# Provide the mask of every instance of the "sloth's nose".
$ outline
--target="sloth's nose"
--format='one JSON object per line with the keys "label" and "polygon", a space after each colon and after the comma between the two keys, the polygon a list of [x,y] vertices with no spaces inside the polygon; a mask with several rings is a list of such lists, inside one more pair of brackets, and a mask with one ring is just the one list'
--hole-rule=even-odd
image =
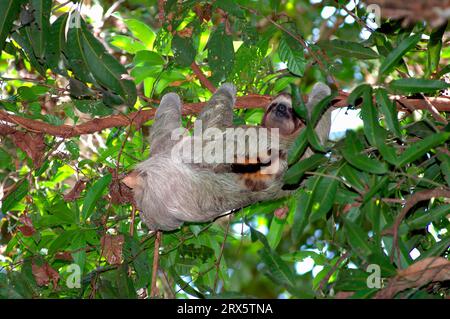
{"label": "sloth's nose", "polygon": [[282,104],[278,104],[276,110],[276,115],[279,116],[285,116],[287,113],[287,109],[286,105]]}

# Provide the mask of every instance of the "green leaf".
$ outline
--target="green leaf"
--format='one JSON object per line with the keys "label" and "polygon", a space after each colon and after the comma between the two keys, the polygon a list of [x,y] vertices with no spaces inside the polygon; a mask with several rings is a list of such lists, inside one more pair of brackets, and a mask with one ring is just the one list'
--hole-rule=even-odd
{"label": "green leaf", "polygon": [[18,43],[22,50],[21,54],[24,58],[28,60],[33,67],[43,76],[46,76],[46,68],[43,66],[42,61],[38,61],[34,53],[31,41],[31,37],[29,32],[26,32],[25,28],[16,31],[12,33],[11,38]]}
{"label": "green leaf", "polygon": [[441,133],[436,133],[427,137],[421,141],[420,141],[409,146],[399,157],[397,166],[400,167],[406,164],[414,161],[422,156],[433,148],[442,144],[448,140],[450,136],[450,132],[443,132]]}
{"label": "green leaf", "polygon": [[123,76],[129,75],[126,70],[115,58],[108,54],[102,44],[88,31],[86,26],[83,23],[82,28],[82,40],[81,42],[85,60],[84,62],[99,84],[120,95],[128,106],[133,106],[137,98],[137,94],[135,85],[132,80],[123,79]]}
{"label": "green leaf", "polygon": [[340,175],[345,178],[346,182],[347,182],[355,189],[361,192],[363,191],[365,187],[365,183],[364,178],[362,178],[363,173],[357,170],[347,163],[341,168]]}
{"label": "green leaf", "polygon": [[[317,220],[324,218],[333,206],[334,203],[339,182],[336,178],[328,177],[317,177],[321,179],[320,180],[312,191],[312,204],[311,209],[312,211],[309,220],[311,223]],[[339,170],[333,173],[328,173],[332,176],[336,176],[339,174]]]}
{"label": "green leaf", "polygon": [[0,3],[0,53],[5,46],[6,39],[10,32],[14,22],[17,18],[19,14],[20,10],[20,6],[22,1],[14,0],[2,0]]}
{"label": "green leaf", "polygon": [[398,63],[404,55],[409,51],[418,43],[421,38],[421,34],[417,34],[407,38],[402,41],[395,49],[391,51],[381,65],[379,73],[381,75],[385,75],[389,74],[392,70]]}
{"label": "green leaf", "polygon": [[425,227],[432,222],[438,221],[446,216],[450,213],[450,204],[444,204],[434,208],[426,212],[421,212],[412,216],[406,220],[406,224],[408,225],[409,229],[416,229]]}
{"label": "green leaf", "polygon": [[134,37],[141,41],[145,46],[148,49],[152,49],[156,36],[154,32],[148,25],[141,21],[134,19],[125,19],[124,21],[128,28],[132,33]]}
{"label": "green leaf", "polygon": [[448,65],[444,67],[440,70],[439,71],[436,76],[436,78],[440,78],[444,75],[448,73],[450,73],[450,65]]}
{"label": "green leaf", "polygon": [[87,59],[84,53],[82,41],[83,37],[81,28],[77,27],[72,27],[74,28],[69,28],[67,35],[67,45],[64,49],[64,52],[68,59],[68,63],[70,68],[74,74],[76,78],[83,82],[88,83],[96,83],[96,82],[87,66],[86,61]]}
{"label": "green leaf", "polygon": [[263,234],[252,228],[251,229],[252,235],[257,237],[264,245],[263,249],[259,250],[258,253],[260,255],[262,262],[266,265],[268,272],[269,276],[274,280],[280,284],[290,287],[295,287],[295,275],[289,267],[281,258],[276,252],[271,249],[266,239]]}
{"label": "green leaf", "polygon": [[411,78],[402,79],[394,80],[389,83],[390,88],[394,90],[399,92],[408,94],[413,93],[433,93],[439,90],[444,90],[450,87],[450,84],[443,81],[438,80],[434,80]]}
{"label": "green leaf", "polygon": [[281,219],[275,216],[272,219],[267,236],[267,238],[269,245],[272,249],[276,249],[282,238],[283,232],[286,222],[286,218]]}
{"label": "green leaf", "polygon": [[450,156],[444,153],[439,152],[438,154],[438,158],[441,163],[440,166],[441,171],[445,179],[448,186],[450,186]]}
{"label": "green leaf", "polygon": [[397,111],[395,106],[395,102],[391,101],[389,98],[386,90],[382,88],[376,89],[376,98],[377,102],[380,107],[385,119],[386,125],[391,132],[395,134],[396,137],[401,137],[400,126],[397,115]]}
{"label": "green leaf", "polygon": [[373,176],[372,181],[369,185],[369,189],[364,196],[363,201],[363,203],[365,203],[372,199],[379,191],[385,189],[389,181],[389,176],[387,175],[386,175],[378,177],[379,176]]}
{"label": "green leaf", "polygon": [[227,77],[228,73],[232,70],[234,63],[234,59],[235,55],[234,50],[232,36],[227,34],[225,30],[224,24],[222,22],[217,28],[210,36],[207,46],[208,50],[208,65],[210,66],[212,73],[212,80],[217,83],[221,81]]}
{"label": "green leaf", "polygon": [[356,101],[361,97],[363,96],[364,92],[369,91],[371,92],[372,91],[372,87],[370,85],[366,84],[361,84],[352,90],[352,91],[348,97],[347,100],[350,105],[356,105]]}
{"label": "green leaf", "polygon": [[316,264],[323,264],[327,263],[327,258],[323,255],[316,253],[318,252],[306,250],[304,251],[298,251],[282,255],[281,257],[284,261],[291,262],[300,262],[307,258],[312,258]]}
{"label": "green leaf", "polygon": [[309,117],[308,110],[303,100],[301,93],[300,87],[294,83],[290,83],[292,100],[292,106],[297,116],[303,120],[303,122],[308,123],[309,121]]}
{"label": "green leaf", "polygon": [[372,96],[372,89],[363,91],[363,103],[361,109],[361,114],[364,124],[363,128],[365,135],[367,139],[371,145],[377,147],[381,154],[385,160],[392,164],[397,164],[397,159],[396,152],[394,148],[389,146],[386,144],[387,132],[381,126],[379,123],[378,113],[377,109],[373,103]]}
{"label": "green leaf", "polygon": [[41,96],[46,94],[49,90],[49,88],[45,86],[39,85],[34,85],[36,86],[29,87],[23,86],[18,88],[17,93],[20,98],[20,100],[30,102],[35,101]]}
{"label": "green leaf", "polygon": [[448,251],[448,250],[450,246],[450,237],[446,238],[435,244],[429,249],[420,255],[420,256],[417,260],[417,261],[425,259],[429,257],[440,256],[443,252]]}
{"label": "green leaf", "polygon": [[56,238],[52,241],[48,247],[48,251],[49,255],[54,255],[56,252],[61,251],[67,248],[73,240],[74,237],[78,234],[80,230],[78,229],[75,229],[71,230],[65,230]]}
{"label": "green leaf", "polygon": [[318,44],[320,47],[327,52],[330,52],[340,56],[346,57],[350,57],[361,60],[368,59],[374,59],[379,58],[379,55],[373,50],[369,48],[365,47],[361,44],[356,42],[335,39],[330,41],[324,41]]}
{"label": "green leaf", "polygon": [[440,58],[442,45],[442,38],[444,34],[447,27],[448,21],[445,22],[445,23],[433,30],[431,34],[429,39],[427,49],[428,47],[427,56],[427,66],[426,77],[430,76],[437,68],[439,65]]}
{"label": "green leaf", "polygon": [[372,252],[373,247],[368,243],[368,236],[365,232],[360,226],[353,222],[348,219],[346,219],[344,223],[344,227],[347,238],[350,244],[356,253],[364,257],[369,256]]}
{"label": "green leaf", "polygon": [[174,54],[175,60],[180,66],[186,67],[191,65],[194,60],[196,55],[196,51],[193,45],[193,42],[191,38],[186,38],[178,36],[180,35],[175,35],[172,40],[172,50]]}
{"label": "green leaf", "polygon": [[244,18],[244,12],[240,7],[236,0],[222,0],[220,1],[215,1],[213,4],[213,11],[217,8],[219,8],[232,15],[239,18]]}
{"label": "green leaf", "polygon": [[361,142],[357,139],[355,131],[348,131],[344,142],[344,146],[341,150],[343,157],[352,165],[357,168],[370,173],[379,174],[385,174],[388,170],[387,165],[384,163],[374,159],[372,159],[365,155],[362,155],[361,152],[363,148]]}
{"label": "green leaf", "polygon": [[24,179],[22,182],[18,182],[20,183],[15,190],[14,190],[3,199],[2,202],[1,211],[5,213],[9,211],[11,209],[27,195],[29,188],[29,184],[28,180]]}
{"label": "green leaf", "polygon": [[142,51],[137,52],[133,60],[133,64],[137,67],[160,66],[164,65],[164,60],[161,56],[161,55],[156,52],[147,50],[144,50]]}
{"label": "green leaf", "polygon": [[301,189],[297,196],[295,196],[295,200],[294,204],[295,210],[291,236],[293,241],[297,242],[303,234],[305,229],[308,224],[309,218],[311,212],[312,198],[311,194],[308,193]]}
{"label": "green leaf", "polygon": [[123,254],[124,258],[128,263],[132,263],[133,267],[136,272],[137,278],[135,283],[136,289],[142,288],[150,284],[152,270],[149,261],[148,257],[142,251],[143,248],[140,243],[138,239],[125,234],[125,240],[123,248]]}
{"label": "green leaf", "polygon": [[336,95],[336,93],[332,93],[332,94],[324,98],[319,102],[315,105],[310,115],[310,122],[313,127],[315,127],[323,113],[330,107],[332,101]]}
{"label": "green leaf", "polygon": [[0,149],[0,169],[5,169],[14,170],[13,162],[11,156],[8,152],[1,148]]}
{"label": "green leaf", "polygon": [[365,271],[360,269],[351,269],[341,268],[338,279],[334,288],[337,291],[364,291],[367,287],[367,278],[370,274]]}
{"label": "green leaf", "polygon": [[76,107],[80,112],[90,114],[94,116],[104,116],[112,114],[113,110],[112,108],[108,107],[100,100],[73,100],[74,103]]}
{"label": "green leaf", "polygon": [[74,263],[78,265],[80,267],[81,273],[83,275],[86,263],[86,252],[85,247],[86,249],[87,243],[85,233],[87,232],[83,231],[78,230],[80,231],[75,232],[74,236],[71,239],[69,246],[70,248],[73,252],[71,253],[73,258]]}
{"label": "green leaf", "polygon": [[297,162],[303,154],[305,151],[308,145],[307,132],[306,130],[302,130],[296,138],[293,144],[290,148],[288,152],[288,164],[291,165]]}
{"label": "green leaf", "polygon": [[317,151],[320,152],[326,152],[326,149],[322,145],[320,140],[316,132],[312,127],[312,124],[308,124],[306,128],[307,136],[308,141],[312,148]]}
{"label": "green leaf", "polygon": [[66,44],[65,29],[68,17],[68,13],[62,15],[50,26],[49,37],[52,40],[48,42],[46,51],[46,55],[47,65],[53,70],[61,74],[66,74],[67,72],[64,67],[62,63],[62,58],[61,54]]}
{"label": "green leaf", "polygon": [[304,73],[306,64],[306,60],[304,56],[304,51],[303,47],[299,44],[297,40],[293,38],[289,35],[283,33],[283,34],[279,42],[278,51],[281,60],[287,64],[289,71],[298,76],[302,77]]}
{"label": "green leaf", "polygon": [[88,190],[85,198],[83,202],[83,207],[81,215],[84,221],[88,219],[92,213],[94,208],[97,203],[97,201],[102,195],[104,191],[110,184],[112,178],[111,174],[107,174],[94,183]]}
{"label": "green leaf", "polygon": [[50,21],[49,21],[51,13],[52,0],[32,0],[30,1],[33,12],[34,19],[29,27],[26,27],[27,32],[29,32],[34,53],[38,60],[42,62],[44,58],[49,34],[50,26]]}
{"label": "green leaf", "polygon": [[114,35],[113,37],[112,35],[110,42],[112,45],[129,53],[134,54],[139,51],[144,50],[147,48],[140,42],[130,37],[123,35]]}
{"label": "green leaf", "polygon": [[188,294],[192,296],[194,296],[198,298],[204,298],[204,295],[196,289],[192,287],[189,283],[185,282],[177,273],[174,266],[173,268],[173,266],[168,269],[171,278],[173,278],[176,283],[180,288],[182,290]]}
{"label": "green leaf", "polygon": [[302,160],[291,167],[288,170],[284,175],[284,182],[287,184],[294,184],[298,183],[306,171],[313,170],[319,166],[327,161],[327,159],[324,155],[318,154],[314,154],[307,158]]}

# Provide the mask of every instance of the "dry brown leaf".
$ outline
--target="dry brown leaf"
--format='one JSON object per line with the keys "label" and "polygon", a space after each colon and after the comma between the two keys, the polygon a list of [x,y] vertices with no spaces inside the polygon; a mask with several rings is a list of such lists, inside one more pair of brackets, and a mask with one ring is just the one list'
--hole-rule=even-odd
{"label": "dry brown leaf", "polygon": [[73,258],[70,252],[65,251],[63,252],[59,252],[55,254],[55,259],[58,260],[72,261],[73,259]]}
{"label": "dry brown leaf", "polygon": [[53,289],[57,287],[57,283],[59,279],[59,275],[57,271],[52,268],[51,267],[48,263],[44,263],[41,267],[33,263],[32,266],[32,272],[38,286],[41,286],[48,285],[51,281],[53,285]]}
{"label": "dry brown leaf", "polygon": [[184,38],[188,38],[192,37],[193,29],[194,28],[189,27],[187,27],[179,31],[177,31],[177,33],[180,37]]}
{"label": "dry brown leaf", "polygon": [[107,235],[102,236],[101,241],[102,252],[102,256],[106,258],[107,262],[112,265],[116,265],[122,263],[122,251],[124,240],[124,235],[118,235],[114,236],[109,234],[105,234]]}
{"label": "dry brown leaf", "polygon": [[378,292],[375,297],[377,299],[386,299],[393,298],[397,293],[406,289],[420,287],[432,282],[450,280],[450,261],[441,257],[430,257],[417,262],[405,269],[399,270],[397,275],[389,280],[387,287]]}
{"label": "dry brown leaf", "polygon": [[196,14],[198,18],[200,23],[204,22],[202,21],[206,21],[206,22],[210,21],[212,13],[212,5],[210,4],[204,4],[203,6],[199,4],[197,4],[193,9]]}
{"label": "dry brown leaf", "polygon": [[64,199],[66,202],[70,202],[75,200],[79,198],[82,191],[85,189],[86,185],[86,181],[82,180],[78,180],[70,192],[65,195],[64,194]]}
{"label": "dry brown leaf", "polygon": [[35,229],[32,223],[32,219],[27,216],[21,216],[18,220],[24,224],[23,226],[19,226],[18,228],[22,233],[25,237],[29,237],[33,235],[35,233]]}
{"label": "dry brown leaf", "polygon": [[12,134],[12,138],[15,144],[21,149],[31,158],[33,162],[35,167],[39,167],[42,163],[42,161],[45,149],[44,134],[40,133],[29,133],[31,132],[26,133],[18,131]]}
{"label": "dry brown leaf", "polygon": [[289,209],[286,205],[285,207],[281,207],[276,209],[274,212],[274,216],[281,220],[285,219],[287,214],[289,210]]}
{"label": "dry brown leaf", "polygon": [[117,178],[113,178],[112,182],[110,184],[109,189],[109,193],[111,197],[111,202],[114,204],[119,204],[119,205],[123,204],[134,203],[133,191],[132,190],[128,185],[122,182],[118,179]]}

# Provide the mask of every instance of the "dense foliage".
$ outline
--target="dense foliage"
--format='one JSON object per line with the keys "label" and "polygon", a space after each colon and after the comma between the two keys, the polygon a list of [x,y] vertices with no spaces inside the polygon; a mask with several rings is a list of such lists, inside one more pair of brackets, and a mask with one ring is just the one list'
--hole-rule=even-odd
{"label": "dense foliage", "polygon": [[[449,292],[450,201],[449,100],[446,79],[450,57],[449,36],[446,23],[435,26],[423,21],[410,24],[384,18],[377,26],[361,1],[249,0],[191,1],[113,0],[1,0],[0,5],[0,147],[0,298],[74,298],[199,297],[332,298],[337,297],[360,298],[443,298]],[[178,92],[186,105],[183,125],[190,128],[202,104],[224,80],[236,84],[240,98],[235,114],[235,124],[260,124],[267,96],[289,89],[296,98],[296,110],[309,127],[301,133],[289,155],[290,168],[285,177],[288,184],[302,184],[292,197],[274,202],[264,202],[247,207],[213,223],[186,225],[176,231],[160,234],[149,233],[130,201],[130,191],[119,180],[149,154],[145,137],[152,122],[153,111],[163,93]],[[312,128],[332,99],[337,107],[361,110],[362,128],[348,131],[344,138],[321,145]],[[305,114],[300,94],[308,92],[316,81],[328,82],[335,91],[311,116]],[[308,146],[317,152],[312,157],[298,161]]]}

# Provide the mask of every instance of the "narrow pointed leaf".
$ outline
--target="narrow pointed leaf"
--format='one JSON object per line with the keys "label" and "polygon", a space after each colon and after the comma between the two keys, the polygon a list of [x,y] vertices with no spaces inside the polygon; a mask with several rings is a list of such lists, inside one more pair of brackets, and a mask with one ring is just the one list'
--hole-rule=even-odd
{"label": "narrow pointed leaf", "polygon": [[379,55],[373,50],[369,48],[365,47],[361,44],[356,42],[341,40],[324,41],[318,44],[320,47],[325,50],[340,56],[347,57],[351,57],[362,60],[367,59],[374,59],[379,58]]}
{"label": "narrow pointed leaf", "polygon": [[6,39],[10,32],[13,25],[14,20],[16,20],[19,14],[20,10],[21,1],[15,0],[2,0],[0,3],[0,53],[5,46]]}
{"label": "narrow pointed leaf", "polygon": [[413,78],[406,78],[402,79],[394,80],[389,83],[390,88],[401,93],[407,94],[418,93],[433,93],[439,90],[444,90],[450,87],[450,84],[440,80],[433,80]]}
{"label": "narrow pointed leaf", "polygon": [[385,174],[388,170],[386,164],[377,160],[369,158],[369,157],[360,153],[362,149],[357,146],[361,144],[357,139],[356,134],[352,131],[348,131],[346,137],[344,146],[341,150],[343,156],[349,163],[357,168],[370,173],[379,174]]}
{"label": "narrow pointed leaf", "polygon": [[381,75],[385,75],[389,74],[392,69],[396,66],[403,56],[415,46],[419,41],[421,37],[420,33],[415,35],[407,38],[402,41],[396,48],[391,51],[381,65],[379,73]]}
{"label": "narrow pointed leaf", "polygon": [[381,111],[383,114],[388,128],[391,132],[395,134],[396,137],[401,137],[400,126],[397,115],[397,111],[394,102],[390,100],[387,93],[385,89],[380,88],[376,90],[376,98],[377,102],[380,107]]}
{"label": "narrow pointed leaf", "polygon": [[450,136],[450,132],[441,132],[443,133],[438,133],[431,135],[427,137],[421,141],[413,144],[400,155],[397,166],[400,167],[408,163],[410,163],[416,160],[422,156],[433,148],[442,144],[448,140]]}
{"label": "narrow pointed leaf", "polygon": [[306,59],[304,58],[303,47],[293,38],[289,35],[283,34],[280,40],[278,49],[278,53],[281,60],[287,64],[289,71],[298,76],[303,76],[306,64]]}
{"label": "narrow pointed leaf", "polygon": [[97,202],[97,201],[102,195],[104,191],[108,186],[111,182],[112,178],[111,174],[107,174],[94,183],[88,190],[85,198],[83,204],[83,208],[81,214],[84,221],[88,219],[92,213]]}
{"label": "narrow pointed leaf", "polygon": [[313,154],[312,156],[302,160],[291,167],[287,171],[284,176],[284,180],[286,184],[294,184],[298,183],[305,172],[316,168],[327,161],[327,159],[324,155],[318,154]]}

